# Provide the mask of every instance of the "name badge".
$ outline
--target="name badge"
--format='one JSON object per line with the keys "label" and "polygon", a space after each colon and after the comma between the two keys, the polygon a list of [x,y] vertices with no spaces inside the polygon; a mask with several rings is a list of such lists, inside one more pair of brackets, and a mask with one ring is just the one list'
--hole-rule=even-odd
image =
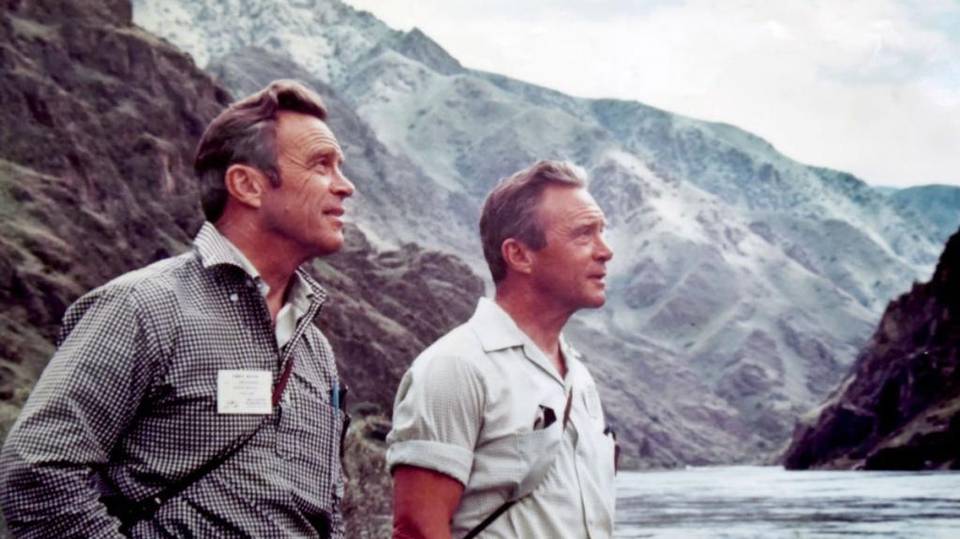
{"label": "name badge", "polygon": [[251,414],[264,415],[272,413],[272,376],[270,371],[264,370],[230,369],[232,370],[219,370],[217,380],[217,413],[222,414]]}

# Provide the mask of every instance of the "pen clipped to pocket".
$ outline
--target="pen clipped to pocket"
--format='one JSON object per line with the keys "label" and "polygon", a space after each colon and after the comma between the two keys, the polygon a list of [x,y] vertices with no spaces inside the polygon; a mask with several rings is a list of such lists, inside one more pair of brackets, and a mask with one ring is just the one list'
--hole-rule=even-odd
{"label": "pen clipped to pocket", "polygon": [[339,453],[341,460],[344,458],[347,432],[352,419],[346,410],[346,400],[348,389],[346,385],[341,385],[339,380],[334,380],[333,384],[330,390],[330,405],[336,410],[341,412],[342,420],[339,443]]}
{"label": "pen clipped to pocket", "polygon": [[533,430],[546,429],[550,427],[556,420],[556,414],[552,408],[541,404],[538,407],[537,415],[533,424]]}
{"label": "pen clipped to pocket", "polygon": [[340,385],[339,380],[334,380],[333,384],[330,390],[329,401],[333,408],[339,410],[346,410],[346,398],[348,391],[347,385]]}

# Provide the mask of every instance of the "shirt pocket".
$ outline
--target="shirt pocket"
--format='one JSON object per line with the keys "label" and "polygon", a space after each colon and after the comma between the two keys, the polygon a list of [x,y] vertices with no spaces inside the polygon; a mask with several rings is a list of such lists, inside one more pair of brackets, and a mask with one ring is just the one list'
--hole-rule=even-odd
{"label": "shirt pocket", "polygon": [[546,428],[515,434],[515,446],[518,475],[511,498],[516,499],[531,493],[540,485],[552,466],[556,462],[558,453],[561,449],[563,433],[562,421],[558,419]]}
{"label": "shirt pocket", "polygon": [[284,449],[304,457],[315,459],[319,451],[326,457],[330,456],[339,458],[341,451],[341,442],[345,430],[349,422],[349,417],[342,409],[331,406],[328,402],[300,395],[296,399],[280,405],[281,418],[279,431],[285,445]]}
{"label": "shirt pocket", "polygon": [[292,469],[296,470],[293,480],[304,492],[316,492],[325,500],[332,496],[336,504],[342,497],[342,448],[350,417],[339,407],[335,407],[312,392],[299,391],[292,394],[290,400],[280,405],[280,418],[276,442],[277,455],[292,465]]}

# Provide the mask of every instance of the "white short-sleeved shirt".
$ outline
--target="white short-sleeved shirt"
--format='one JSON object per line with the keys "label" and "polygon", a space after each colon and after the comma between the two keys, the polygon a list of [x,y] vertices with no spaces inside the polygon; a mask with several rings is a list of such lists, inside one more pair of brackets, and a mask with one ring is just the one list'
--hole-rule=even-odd
{"label": "white short-sleeved shirt", "polygon": [[[496,303],[482,298],[472,318],[437,341],[416,359],[401,381],[394,407],[393,428],[388,438],[387,466],[408,465],[439,471],[456,479],[466,486],[452,523],[453,537],[462,537],[504,502],[530,491],[529,477],[541,477],[533,490],[487,528],[480,537],[529,538],[608,538],[612,536],[615,500],[614,479],[614,440],[605,431],[605,419],[594,381],[577,354],[561,337],[561,348],[568,370],[564,380],[546,356]],[[533,426],[546,415],[544,407],[553,410],[557,420],[546,429]],[[562,424],[567,395],[571,396],[570,420],[565,430]]]}

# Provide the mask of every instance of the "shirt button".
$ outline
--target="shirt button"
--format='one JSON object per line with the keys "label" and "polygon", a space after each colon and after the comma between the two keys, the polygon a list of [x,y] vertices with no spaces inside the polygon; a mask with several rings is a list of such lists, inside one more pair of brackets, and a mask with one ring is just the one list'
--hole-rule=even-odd
{"label": "shirt button", "polygon": [[232,302],[236,302],[238,299],[238,294],[234,293],[231,293],[229,297],[230,301]]}

